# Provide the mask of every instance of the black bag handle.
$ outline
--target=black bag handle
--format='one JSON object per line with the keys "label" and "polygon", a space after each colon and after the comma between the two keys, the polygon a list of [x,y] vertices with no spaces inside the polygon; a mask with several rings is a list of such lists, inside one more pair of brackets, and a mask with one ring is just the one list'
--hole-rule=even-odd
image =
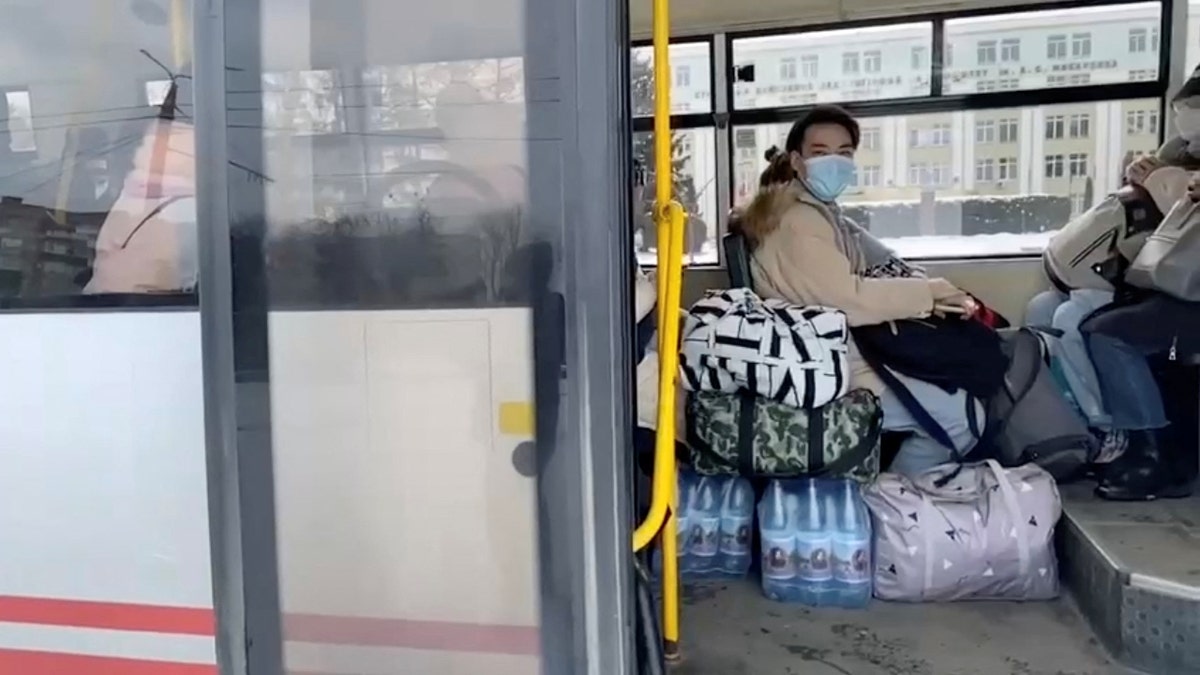
{"label": "black bag handle", "polygon": [[190,196],[174,196],[166,199],[153,208],[132,230],[119,247],[122,251],[126,248],[132,239],[148,221],[159,215],[169,206],[184,199],[191,198]]}

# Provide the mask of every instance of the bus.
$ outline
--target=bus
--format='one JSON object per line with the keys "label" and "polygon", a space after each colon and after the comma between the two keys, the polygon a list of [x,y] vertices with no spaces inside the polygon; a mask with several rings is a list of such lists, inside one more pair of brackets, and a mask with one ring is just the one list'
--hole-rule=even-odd
{"label": "bus", "polygon": [[[1063,597],[1042,603],[873,604],[858,612],[770,602],[752,580],[684,586],[644,579],[637,560],[672,523],[673,458],[646,476],[633,459],[635,339],[631,267],[656,267],[669,312],[732,284],[722,244],[732,212],[753,198],[766,153],[812,105],[838,103],[861,121],[858,174],[843,207],[891,247],[1020,324],[1029,298],[1049,287],[1040,256],[1056,230],[1118,188],[1125,168],[1173,135],[1170,100],[1200,60],[1200,3],[1196,0],[768,0],[742,5],[701,0],[594,2],[575,0],[0,0],[0,101],[0,402],[0,673],[16,675],[504,675],[797,674],[1200,673],[1200,503],[1196,498],[1140,504],[1103,503],[1086,484],[1061,486],[1064,513],[1057,527]],[[1200,432],[1200,402],[1189,400],[1174,423]],[[1200,392],[1189,354],[1176,377]],[[648,170],[644,195],[633,191],[635,160]],[[649,481],[652,519],[638,508]]]}

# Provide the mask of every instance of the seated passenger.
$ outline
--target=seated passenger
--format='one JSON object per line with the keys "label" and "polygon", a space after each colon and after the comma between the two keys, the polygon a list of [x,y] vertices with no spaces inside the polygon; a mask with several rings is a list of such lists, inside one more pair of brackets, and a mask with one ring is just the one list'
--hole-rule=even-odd
{"label": "seated passenger", "polygon": [[[1082,398],[1095,398],[1099,406],[1084,405],[1088,421],[1102,439],[1097,464],[1109,464],[1124,453],[1132,440],[1142,454],[1155,440],[1155,430],[1167,427],[1167,421],[1157,386],[1143,355],[1116,340],[1095,334],[1087,342],[1079,330],[1081,322],[1098,309],[1111,303],[1114,298],[1112,291],[1081,289],[1066,294],[1058,290],[1048,290],[1034,297],[1027,306],[1025,324],[1033,326],[1048,326],[1060,331],[1064,366],[1073,388],[1083,388]],[[1127,167],[1125,179],[1129,183],[1146,187],[1161,212],[1165,214],[1185,192],[1187,184],[1174,175],[1166,176],[1160,170],[1166,167],[1178,167],[1190,170],[1200,169],[1200,69],[1196,70],[1172,101],[1178,134],[1165,142],[1154,156],[1140,158]],[[1112,489],[1102,481],[1101,496],[1112,493]]]}
{"label": "seated passenger", "polygon": [[[757,292],[764,298],[779,298],[798,305],[823,305],[844,310],[851,326],[871,325],[889,321],[925,317],[945,311],[969,314],[977,305],[969,295],[942,278],[927,279],[922,270],[898,258],[889,248],[843,214],[836,201],[852,181],[855,169],[854,158],[860,139],[859,125],[846,111],[834,106],[819,106],[795,123],[787,137],[783,153],[777,155],[762,182],[789,181],[761,191],[736,222],[751,249],[751,271]],[[850,341],[851,387],[868,388],[881,397],[885,430],[909,433],[890,470],[912,475],[952,459],[951,451],[931,438],[865,361]],[[970,420],[984,421],[984,407],[960,389],[954,393],[904,375],[895,374],[946,432],[961,456],[970,451],[978,438]]]}
{"label": "seated passenger", "polygon": [[[1167,355],[1170,360],[1200,352],[1200,304],[1179,300],[1161,293],[1140,293],[1133,298],[1116,302],[1085,320],[1080,327],[1095,366],[1106,405],[1112,416],[1113,429],[1127,438],[1128,450],[1105,468],[1096,492],[1101,498],[1124,501],[1190,496],[1195,478],[1195,445],[1181,445],[1178,440],[1187,440],[1188,432],[1184,431],[1181,438],[1171,433],[1163,394],[1148,362],[1147,357]],[[1192,176],[1186,195],[1192,202],[1200,201],[1200,172]],[[1200,109],[1191,113],[1200,116]]]}

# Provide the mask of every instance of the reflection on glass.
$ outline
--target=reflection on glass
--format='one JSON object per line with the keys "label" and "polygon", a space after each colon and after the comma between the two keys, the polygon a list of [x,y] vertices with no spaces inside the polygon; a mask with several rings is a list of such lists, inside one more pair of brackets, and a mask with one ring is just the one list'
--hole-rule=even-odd
{"label": "reflection on glass", "polygon": [[[711,70],[711,45],[707,42],[672,43],[669,49],[672,73],[671,102],[671,114],[707,113],[712,111]],[[634,117],[652,116],[654,111],[653,56],[653,47],[637,47],[632,50],[630,64],[631,86],[631,105]]]}
{"label": "reflection on glass", "polygon": [[35,152],[37,148],[36,138],[33,127],[33,118],[29,91],[6,91],[5,95],[7,106],[7,119],[9,138],[9,148],[13,153],[26,152]]}
{"label": "reflection on glass", "polygon": [[899,98],[929,95],[931,79],[929,48],[932,43],[932,23],[914,23],[739,39],[733,42],[735,108],[745,109]]}
{"label": "reflection on glass", "polygon": [[194,212],[190,131],[190,85],[183,78],[169,105],[163,106],[174,75],[189,73],[190,2],[159,3],[151,16],[140,3],[60,2],[51,7],[9,0],[0,3],[6,17],[0,29],[0,44],[7,48],[0,70],[0,89],[4,94],[0,127],[0,299],[30,301],[80,294],[171,294],[190,290],[195,282]]}
{"label": "reflection on glass", "polygon": [[[534,437],[534,311],[545,299],[556,231],[563,219],[560,169],[540,166],[530,157],[540,146],[554,155],[557,143],[531,143],[526,116],[527,65],[522,0],[422,3],[387,0],[264,0],[255,35],[231,14],[226,25],[228,61],[236,64],[241,50],[261,48],[265,78],[250,70],[230,73],[230,152],[236,159],[243,148],[261,148],[261,181],[251,182],[231,170],[229,184],[236,259],[253,260],[237,270],[235,284],[255,285],[265,274],[267,316],[279,579],[287,668],[290,672],[415,673],[497,672],[536,675],[541,665],[537,484],[513,460]],[[537,424],[549,414],[538,393]],[[539,193],[553,204],[535,212]],[[543,65],[543,75],[557,77],[553,65]],[[547,360],[557,381],[560,362]],[[535,220],[547,228],[534,238]]]}
{"label": "reflection on glass", "polygon": [[[908,258],[1039,253],[1058,228],[1120,186],[1125,167],[1139,156],[1154,152],[1158,147],[1159,101],[1136,100],[860,119],[863,141],[857,154],[857,182],[841,200],[849,214]],[[757,190],[759,174],[767,166],[763,156],[768,146],[782,144],[791,125],[767,125],[735,129],[735,205],[746,205]]]}
{"label": "reflection on glass", "polygon": [[268,73],[263,74],[262,106],[264,126],[268,131],[311,134],[330,133],[341,130],[341,120],[338,114],[341,101],[341,87],[332,71],[303,70],[299,71]]}
{"label": "reflection on glass", "polygon": [[429,63],[412,65],[373,66],[366,69],[363,78],[367,94],[370,127],[375,130],[425,129],[436,126],[433,114],[438,94],[451,82],[468,82],[479,92],[482,99],[499,102],[518,102],[521,98],[525,87],[522,60],[518,58],[496,58],[466,61]]}
{"label": "reflection on glass", "polygon": [[951,94],[1107,84],[1157,80],[1159,66],[1161,5],[1157,1],[1131,4],[1022,13],[949,20],[945,27],[946,53],[955,55],[952,62],[948,59],[944,72],[944,91]]}
{"label": "reflection on glass", "polygon": [[[676,200],[680,202],[688,216],[684,250],[684,264],[716,264],[719,258],[717,242],[717,205],[716,190],[720,189],[716,182],[715,132],[710,128],[672,131],[673,185]],[[647,182],[641,203],[635,205],[634,239],[640,263],[648,265],[656,263],[657,241],[656,227],[652,218],[656,180],[654,169],[654,136],[652,132],[633,134],[633,157],[646,167]]]}

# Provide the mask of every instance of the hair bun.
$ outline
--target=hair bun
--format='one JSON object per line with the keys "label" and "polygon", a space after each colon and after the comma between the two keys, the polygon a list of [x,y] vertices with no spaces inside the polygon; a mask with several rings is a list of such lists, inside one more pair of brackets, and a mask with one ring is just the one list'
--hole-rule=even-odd
{"label": "hair bun", "polygon": [[764,156],[767,162],[771,162],[775,160],[780,154],[780,150],[777,146],[773,145],[766,151]]}

